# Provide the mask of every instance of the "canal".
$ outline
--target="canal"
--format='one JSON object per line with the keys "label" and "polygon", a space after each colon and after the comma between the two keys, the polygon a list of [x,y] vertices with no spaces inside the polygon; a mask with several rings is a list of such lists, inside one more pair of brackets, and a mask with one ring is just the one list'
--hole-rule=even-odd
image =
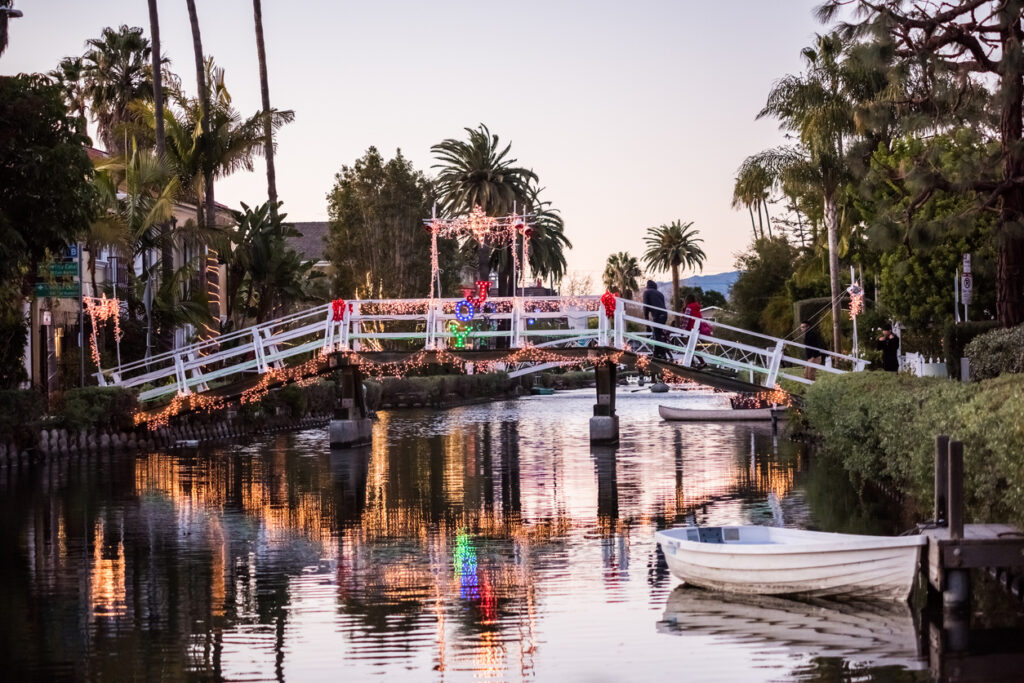
{"label": "canal", "polygon": [[[844,475],[814,460],[797,445],[758,425],[665,423],[656,414],[660,397],[627,389],[618,398],[622,440],[618,447],[590,447],[587,426],[594,398],[589,390],[450,410],[382,412],[374,426],[373,447],[331,452],[323,427],[214,449],[64,460],[0,473],[0,500],[5,518],[0,533],[0,654],[12,680],[63,678],[118,680],[534,680],[547,681],[727,680],[930,680],[927,625],[905,605],[807,603],[780,599],[737,599],[678,586],[658,555],[653,532],[677,524],[758,524],[886,534],[898,533],[906,524],[891,503],[855,493]],[[676,405],[716,405],[721,396],[694,391],[669,398]]]}

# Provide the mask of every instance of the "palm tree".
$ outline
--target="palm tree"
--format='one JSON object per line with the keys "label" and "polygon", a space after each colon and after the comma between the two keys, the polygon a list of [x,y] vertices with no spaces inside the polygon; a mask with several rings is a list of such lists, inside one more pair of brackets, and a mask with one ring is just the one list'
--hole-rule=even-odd
{"label": "palm tree", "polygon": [[[515,166],[517,160],[508,158],[510,144],[501,149],[498,136],[491,133],[482,122],[477,129],[465,128],[469,140],[446,139],[431,148],[438,162],[432,168],[438,168],[437,187],[443,210],[450,214],[467,213],[478,205],[490,216],[506,215],[512,211],[514,204],[526,206],[531,198],[530,183],[538,179],[533,171]],[[478,245],[478,280],[489,280],[492,245],[484,241]]]}
{"label": "palm tree", "polygon": [[[767,224],[769,237],[772,237],[771,222],[768,212],[767,201],[775,183],[775,179],[769,169],[759,162],[757,157],[748,157],[743,163],[738,171],[735,181],[732,207],[746,206],[750,215],[755,240],[759,237],[764,237],[764,224],[762,220],[762,206]],[[753,206],[758,208],[758,225],[754,226]]]}
{"label": "palm tree", "polygon": [[85,63],[81,57],[65,57],[59,63],[57,68],[50,71],[48,75],[61,87],[68,109],[77,113],[84,120],[86,116],[88,97],[86,90],[85,75]]}
{"label": "palm tree", "polygon": [[640,290],[638,279],[643,275],[637,259],[626,252],[618,252],[608,257],[603,275],[603,282],[606,288],[616,287],[624,299],[631,299]]}
{"label": "palm tree", "polygon": [[680,283],[679,272],[680,266],[702,269],[706,255],[698,245],[704,241],[697,237],[698,231],[692,228],[693,222],[682,223],[677,220],[668,225],[648,228],[644,241],[648,245],[643,257],[646,266],[653,272],[671,271],[672,283],[672,309],[679,312],[679,289]]}
{"label": "palm tree", "polygon": [[262,107],[265,118],[264,124],[266,173],[267,177],[269,206],[272,214],[276,212],[278,203],[274,157],[274,149],[273,130],[270,115],[271,110],[270,103],[262,15],[261,0],[253,0],[255,28],[260,78]]}
{"label": "palm tree", "polygon": [[824,223],[827,230],[833,325],[833,348],[837,353],[840,348],[840,295],[838,255],[839,220],[837,199],[840,189],[850,176],[846,154],[856,129],[854,117],[855,103],[849,94],[851,77],[844,61],[847,46],[837,32],[826,36],[818,36],[816,48],[804,48],[803,53],[807,66],[805,73],[799,76],[787,75],[773,86],[765,106],[758,115],[758,119],[771,116],[780,120],[781,128],[798,134],[800,146],[796,148],[780,148],[763,154],[769,163],[791,175],[798,174],[818,188],[822,198]]}
{"label": "palm tree", "polygon": [[97,123],[100,137],[108,151],[118,155],[126,152],[120,129],[131,119],[130,106],[135,100],[149,99],[153,92],[153,68],[149,61],[152,53],[150,42],[143,34],[143,28],[123,25],[116,30],[110,27],[104,28],[100,38],[87,40],[87,51],[83,57],[83,76],[85,80],[85,92],[91,112]]}

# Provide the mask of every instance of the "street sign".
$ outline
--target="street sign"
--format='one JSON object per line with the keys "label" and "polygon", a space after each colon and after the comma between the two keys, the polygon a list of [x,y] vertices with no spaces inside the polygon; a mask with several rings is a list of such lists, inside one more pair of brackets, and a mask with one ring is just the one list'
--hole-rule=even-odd
{"label": "street sign", "polygon": [[961,302],[965,305],[969,305],[972,299],[973,281],[972,275],[968,272],[965,272],[961,279]]}
{"label": "street sign", "polygon": [[74,277],[78,275],[78,266],[77,262],[71,261],[64,261],[60,262],[49,262],[40,264],[38,269],[40,277],[49,275],[55,277]]}
{"label": "street sign", "polygon": [[68,258],[74,259],[78,259],[78,249],[79,251],[78,245],[69,245],[66,251]]}
{"label": "street sign", "polygon": [[45,326],[50,326],[52,323],[52,315],[51,311],[41,311],[41,318],[40,325]]}
{"label": "street sign", "polygon": [[969,274],[972,272],[971,267],[971,253],[964,253],[962,259],[962,265],[963,263],[962,272],[965,274]]}
{"label": "street sign", "polygon": [[38,297],[59,298],[78,298],[80,294],[78,283],[37,283],[35,286],[35,294]]}

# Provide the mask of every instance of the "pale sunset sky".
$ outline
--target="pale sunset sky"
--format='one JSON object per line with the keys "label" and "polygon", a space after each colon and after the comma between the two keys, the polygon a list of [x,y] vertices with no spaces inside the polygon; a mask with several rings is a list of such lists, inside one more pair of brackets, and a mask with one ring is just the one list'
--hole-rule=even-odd
{"label": "pale sunset sky", "polygon": [[[432,175],[431,145],[482,122],[512,146],[513,157],[539,174],[546,196],[562,213],[574,248],[567,256],[570,273],[591,274],[597,288],[606,256],[619,250],[641,255],[645,228],[678,219],[694,222],[705,242],[706,275],[732,269],[735,256],[752,239],[748,213],[730,208],[735,171],[746,156],[784,141],[774,121],[754,121],[775,78],[801,69],[800,50],[826,29],[812,17],[817,0],[571,2],[523,0],[516,3],[396,0],[351,2],[332,0],[262,0],[272,107],[295,110],[296,120],[278,134],[278,191],[291,221],[327,220],[326,198],[336,172],[374,145],[389,158],[399,147],[418,169]],[[0,74],[51,70],[63,56],[82,54],[86,39],[98,37],[103,26],[131,25],[150,30],[146,0],[16,0],[25,17],[10,21],[10,47],[0,60]],[[224,69],[235,106],[246,116],[260,109],[259,79],[250,0],[196,0],[204,47]],[[159,0],[162,48],[187,89],[195,90],[193,53],[185,0]],[[241,172],[217,185],[217,200],[232,206],[264,202],[267,188],[261,159],[254,173]]]}

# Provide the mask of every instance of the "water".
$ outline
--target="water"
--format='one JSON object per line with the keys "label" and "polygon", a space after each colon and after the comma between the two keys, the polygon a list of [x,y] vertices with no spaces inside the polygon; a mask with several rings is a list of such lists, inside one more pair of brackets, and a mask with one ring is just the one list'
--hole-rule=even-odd
{"label": "water", "polygon": [[616,448],[591,448],[586,430],[594,399],[590,391],[449,410],[383,413],[375,426],[373,447],[331,452],[324,428],[203,452],[107,456],[1,473],[0,494],[5,522],[0,530],[0,656],[14,678],[304,680],[538,680],[542,681],[733,680],[844,679],[928,680],[914,619],[907,608],[740,600],[677,586],[658,555],[653,533],[674,524],[760,524],[890,533],[901,525],[891,510],[867,506],[835,472],[825,472],[795,446],[757,425],[664,423],[657,417],[658,402],[713,404],[723,400],[709,392],[661,397],[626,391],[618,396],[622,443]]}

